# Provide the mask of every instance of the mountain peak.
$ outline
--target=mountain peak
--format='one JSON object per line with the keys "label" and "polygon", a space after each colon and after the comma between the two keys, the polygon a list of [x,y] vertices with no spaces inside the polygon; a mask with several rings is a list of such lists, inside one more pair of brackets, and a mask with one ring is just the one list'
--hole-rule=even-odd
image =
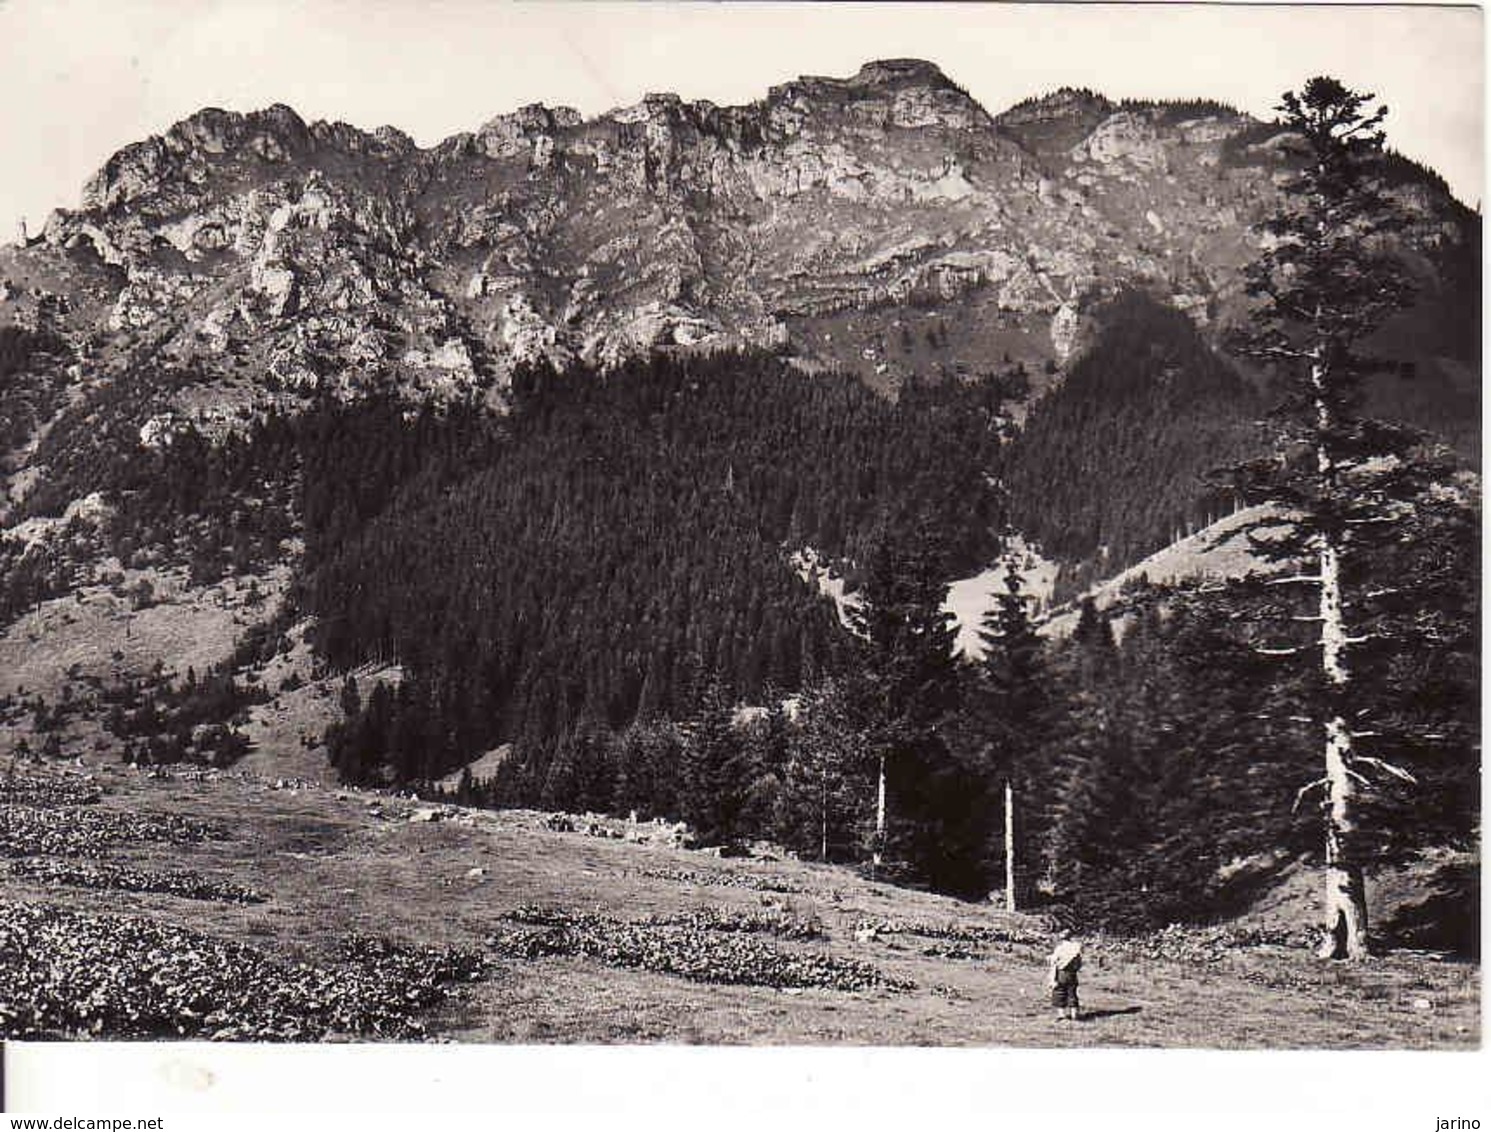
{"label": "mountain peak", "polygon": [[[122,335],[147,330],[234,392],[252,385],[257,405],[376,370],[412,398],[495,387],[526,360],[578,358],[608,366],[656,347],[766,346],[816,364],[860,368],[887,389],[914,374],[975,372],[1002,356],[1050,376],[1084,339],[1094,305],[1137,281],[1215,335],[1246,313],[1237,275],[1252,253],[1251,220],[1275,195],[1276,156],[1232,142],[1241,125],[1215,103],[1113,101],[1091,90],[1060,87],[992,118],[936,64],[920,58],[858,59],[836,77],[798,76],[749,104],[721,106],[660,92],[586,121],[576,109],[531,103],[425,151],[397,130],[306,120],[282,104],[246,113],[208,108],[113,156],[85,189],[83,207],[49,220],[36,253],[6,276],[44,280],[67,251],[66,271],[94,273],[68,324],[121,335],[110,347],[122,358],[136,347]],[[1424,245],[1471,249],[1475,236],[1427,187],[1415,199]],[[0,291],[0,323],[14,314]],[[193,393],[182,413],[206,402]]]}
{"label": "mountain peak", "polygon": [[935,63],[911,57],[868,61],[850,81],[855,85],[892,86],[918,85],[951,88],[955,86]]}
{"label": "mountain peak", "polygon": [[994,120],[999,129],[1016,140],[1030,152],[1046,157],[1054,157],[1069,150],[1119,108],[1100,93],[1084,88],[1061,87],[1050,93],[1025,99],[996,116]]}
{"label": "mountain peak", "polygon": [[965,90],[949,79],[935,63],[920,59],[900,58],[867,61],[852,77],[844,78],[808,74],[791,82],[770,88],[767,105],[778,108],[789,104],[801,110],[808,107],[863,116],[875,104],[885,108],[885,122],[902,127],[936,125],[963,129],[988,124],[987,113]]}
{"label": "mountain peak", "polygon": [[213,107],[206,107],[177,122],[167,130],[162,139],[169,148],[184,152],[193,148],[212,153],[220,153],[235,148],[252,136],[273,137],[278,141],[292,146],[302,144],[308,135],[308,126],[296,111],[287,105],[276,103],[270,107],[245,113]]}
{"label": "mountain peak", "polygon": [[996,118],[1002,124],[1023,124],[1035,121],[1063,118],[1082,118],[1106,116],[1117,108],[1103,95],[1090,89],[1064,86],[1049,93],[1028,98],[1012,106]]}

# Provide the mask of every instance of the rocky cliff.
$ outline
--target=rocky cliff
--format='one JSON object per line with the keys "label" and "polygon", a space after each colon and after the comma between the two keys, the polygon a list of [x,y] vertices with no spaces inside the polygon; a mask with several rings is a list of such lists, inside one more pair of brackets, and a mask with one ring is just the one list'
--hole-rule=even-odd
{"label": "rocky cliff", "polygon": [[[1243,310],[1239,269],[1257,250],[1251,224],[1271,207],[1290,155],[1274,130],[1216,103],[1116,105],[1091,92],[1064,90],[991,116],[929,62],[873,61],[849,79],[801,77],[747,106],[721,107],[662,93],[587,121],[572,109],[529,106],[424,150],[398,131],[305,121],[284,105],[247,115],[208,109],[111,157],[85,187],[79,209],[54,212],[41,236],[0,253],[0,322],[48,323],[79,341],[81,386],[148,364],[188,375],[152,402],[140,435],[152,443],[186,420],[221,430],[267,408],[391,387],[421,400],[478,397],[500,405],[514,364],[540,358],[610,364],[648,348],[770,347],[813,365],[847,365],[888,386],[913,371],[978,371],[1007,358],[1048,373],[1082,346],[1087,313],[1124,288],[1146,289],[1215,334]],[[1408,241],[1432,290],[1443,289],[1456,248],[1474,257],[1479,223],[1430,178],[1405,176],[1398,191],[1416,219]]]}

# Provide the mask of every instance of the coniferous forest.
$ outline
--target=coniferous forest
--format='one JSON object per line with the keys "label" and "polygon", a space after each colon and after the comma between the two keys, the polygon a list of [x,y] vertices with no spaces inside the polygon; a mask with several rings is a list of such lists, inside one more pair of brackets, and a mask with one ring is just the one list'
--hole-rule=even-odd
{"label": "coniferous forest", "polygon": [[[411,410],[393,398],[325,404],[294,420],[271,415],[244,439],[213,445],[190,434],[142,458],[123,449],[105,465],[122,502],[106,533],[121,561],[177,560],[203,581],[255,567],[291,532],[304,540],[298,579],[277,625],[308,616],[325,670],[397,664],[400,679],[344,683],[327,753],[347,783],[408,785],[439,797],[435,783],[484,751],[507,746],[495,774],[445,792],[465,802],[686,820],[701,844],[779,843],[806,857],[878,865],[877,874],[972,897],[1004,885],[1003,787],[1016,799],[1016,881],[1022,900],[1056,900],[1086,921],[1133,929],[1224,914],[1251,897],[1249,861],[1315,855],[1319,814],[1294,798],[1312,767],[1308,703],[1319,682],[1307,665],[1270,656],[1279,621],[1308,612],[1258,578],[1175,587],[1134,585],[1104,610],[1086,602],[1069,637],[1037,636],[1017,570],[1006,573],[977,664],[957,653],[944,603],[948,579],[1014,559],[1000,532],[1018,526],[1083,562],[1101,545],[1125,562],[1248,495],[1245,487],[1213,474],[1221,457],[1248,457],[1256,395],[1172,313],[1136,295],[1117,302],[1108,332],[1017,430],[1010,414],[1026,393],[1019,369],[939,384],[910,383],[892,400],[845,374],[802,374],[771,354],[659,355],[612,370],[529,368],[518,373],[505,417],[475,407]],[[1347,580],[1358,594],[1389,589],[1366,692],[1413,784],[1394,781],[1371,801],[1372,860],[1389,861],[1425,844],[1473,844],[1477,827],[1477,489],[1440,452],[1438,471],[1411,484],[1415,517]],[[138,757],[190,757],[186,739],[205,700],[168,689],[119,714],[118,733]],[[842,611],[811,582],[832,563],[853,597]],[[79,458],[62,494],[80,495],[96,462]],[[882,766],[888,807],[881,830],[875,808]],[[1197,429],[1164,427],[1194,411]]]}
{"label": "coniferous forest", "polygon": [[[444,792],[467,802],[686,820],[701,843],[740,846],[764,838],[810,858],[879,864],[877,874],[972,897],[1004,885],[1003,788],[1016,802],[1016,881],[1022,900],[1058,900],[1086,921],[1133,929],[1222,914],[1250,898],[1248,861],[1315,854],[1319,815],[1294,799],[1312,766],[1308,666],[1261,654],[1291,599],[1258,579],[1177,587],[1134,585],[1104,610],[1086,602],[1069,637],[1037,636],[1017,570],[1006,573],[977,664],[958,654],[944,605],[948,579],[1014,559],[1000,532],[1018,526],[1082,563],[1100,546],[1126,562],[1248,495],[1215,471],[1220,457],[1248,457],[1256,395],[1172,313],[1137,295],[1116,303],[1108,332],[1017,430],[1010,414],[1026,393],[1019,370],[907,387],[889,399],[847,374],[803,374],[770,354],[658,355],[611,370],[528,368],[517,374],[505,417],[475,407],[411,410],[392,397],[323,405],[294,420],[271,415],[244,439],[214,445],[188,434],[142,460],[122,450],[106,473],[127,487],[107,535],[122,560],[177,560],[203,581],[251,568],[292,532],[304,540],[298,579],[277,625],[308,616],[325,670],[396,664],[400,679],[345,682],[327,752],[343,781],[441,792],[434,784],[486,750],[507,747],[495,773]],[[1477,827],[1477,490],[1449,462],[1416,484],[1414,528],[1383,545],[1348,581],[1356,592],[1395,591],[1378,618],[1400,628],[1377,648],[1367,692],[1414,784],[1393,782],[1372,801],[1373,859],[1388,861],[1424,844],[1472,844]],[[139,757],[183,757],[191,726],[223,723],[170,706],[204,702],[169,690],[120,716],[119,734]],[[833,567],[853,597],[841,612],[810,572]],[[875,809],[882,766],[888,807],[882,830]]]}
{"label": "coniferous forest", "polygon": [[[1012,379],[909,389],[893,404],[846,376],[804,377],[769,356],[731,355],[707,359],[662,357],[611,373],[530,371],[515,380],[513,413],[478,468],[453,485],[423,472],[393,494],[388,507],[322,559],[314,526],[308,532],[307,608],[318,616],[318,645],[338,667],[375,659],[400,664],[408,671],[382,734],[364,737],[344,754],[346,773],[361,778],[388,764],[401,781],[437,777],[475,751],[510,739],[550,745],[580,725],[612,729],[634,721],[679,718],[699,707],[712,687],[732,703],[761,703],[834,674],[850,663],[845,635],[833,603],[804,584],[792,552],[810,547],[829,561],[862,561],[875,543],[926,520],[958,535],[938,550],[938,572],[972,569],[993,552],[1001,501],[984,476],[998,465]],[[306,515],[338,513],[315,497],[331,482],[308,470]]]}
{"label": "coniferous forest", "polygon": [[[318,649],[333,670],[372,661],[400,665],[402,680],[342,687],[346,719],[327,736],[337,770],[349,782],[430,785],[483,750],[511,744],[495,776],[459,785],[461,801],[686,819],[702,843],[737,845],[768,838],[807,856],[854,863],[881,854],[883,874],[973,896],[999,885],[1003,875],[1001,786],[1010,781],[1018,804],[1019,885],[1038,900],[1058,895],[1093,920],[1133,929],[1221,913],[1248,897],[1248,871],[1226,868],[1265,853],[1310,855],[1319,819],[1292,801],[1310,761],[1309,673],[1258,653],[1282,595],[1258,580],[1175,589],[1137,585],[1106,611],[1085,604],[1070,639],[1036,637],[1017,575],[986,627],[983,663],[957,657],[942,604],[948,578],[1000,558],[1007,497],[992,485],[1014,476],[1007,408],[1022,392],[1017,374],[908,390],[891,402],[840,376],[803,376],[768,355],[656,358],[613,373],[525,371],[505,421],[464,409],[410,418],[396,403],[329,406],[292,426],[273,422],[245,452],[302,471],[297,502],[306,548],[296,612],[315,616]],[[1474,495],[1426,491],[1414,536],[1389,546],[1353,584],[1366,590],[1397,579],[1399,613],[1428,605],[1443,611],[1434,633],[1385,649],[1370,695],[1402,733],[1398,742],[1418,781],[1377,799],[1380,860],[1425,843],[1469,843],[1475,835],[1476,577]],[[829,561],[855,562],[847,618],[803,579],[791,551],[807,546]],[[874,805],[882,758],[889,802],[884,834],[877,833]],[[177,447],[155,484],[197,450]],[[181,477],[198,485],[216,482],[197,468]]]}
{"label": "coniferous forest", "polygon": [[1081,592],[1094,579],[1109,576],[1231,510],[1236,497],[1219,489],[1202,490],[1207,473],[1256,450],[1260,442],[1256,421],[1266,406],[1259,393],[1201,339],[1189,317],[1138,292],[1127,292],[1097,312],[1100,331],[1092,346],[1072,365],[1059,386],[1036,404],[1016,442],[1008,476],[1013,524],[1062,561],[1090,563],[1090,569],[1070,571],[1065,583],[1071,593]]}

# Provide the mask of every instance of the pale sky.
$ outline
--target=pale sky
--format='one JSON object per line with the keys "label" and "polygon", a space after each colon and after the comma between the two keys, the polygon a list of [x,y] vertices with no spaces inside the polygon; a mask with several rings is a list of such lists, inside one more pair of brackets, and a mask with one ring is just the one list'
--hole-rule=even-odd
{"label": "pale sky", "polygon": [[505,3],[498,0],[0,0],[0,239],[9,240],[21,215],[36,232],[52,207],[76,205],[83,181],[114,151],[209,105],[244,111],[284,101],[306,118],[341,119],[362,127],[395,124],[426,146],[529,102],[569,105],[590,116],[660,90],[729,105],[759,99],[770,85],[804,74],[850,75],[868,59],[909,56],[931,59],[994,114],[1024,97],[1066,85],[1091,87],[1113,97],[1210,97],[1267,118],[1280,93],[1321,72],[1376,93],[1390,106],[1389,144],[1442,172],[1460,199],[1476,205],[1483,193],[1483,27],[1479,9],[1418,6],[1253,7],[1216,5]]}

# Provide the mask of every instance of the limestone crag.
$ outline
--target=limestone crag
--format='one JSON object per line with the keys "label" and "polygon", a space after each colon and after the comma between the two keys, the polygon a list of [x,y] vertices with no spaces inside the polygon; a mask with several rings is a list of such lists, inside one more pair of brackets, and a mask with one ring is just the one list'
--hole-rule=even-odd
{"label": "limestone crag", "polygon": [[[80,209],[55,212],[40,238],[0,252],[0,321],[47,318],[91,343],[90,381],[146,359],[190,373],[150,419],[155,439],[191,422],[227,429],[272,405],[290,409],[321,393],[347,398],[384,388],[418,400],[480,398],[499,406],[513,366],[541,360],[615,365],[638,351],[760,345],[797,356],[804,366],[851,365],[890,385],[914,371],[986,368],[995,349],[1039,372],[1079,350],[1090,310],[1124,287],[1143,287],[1218,336],[1247,309],[1240,273],[1260,245],[1250,225],[1272,208],[1291,158],[1287,137],[1218,104],[1114,104],[1093,92],[1062,90],[992,117],[930,62],[871,62],[850,78],[805,77],[772,88],[761,102],[728,108],[659,93],[588,120],[572,109],[529,105],[423,151],[397,130],[305,121],[283,105],[247,115],[208,109],[112,156],[84,188]],[[1443,249],[1475,246],[1474,221],[1438,184],[1405,176],[1397,190],[1419,219],[1407,236],[1429,274]]]}

